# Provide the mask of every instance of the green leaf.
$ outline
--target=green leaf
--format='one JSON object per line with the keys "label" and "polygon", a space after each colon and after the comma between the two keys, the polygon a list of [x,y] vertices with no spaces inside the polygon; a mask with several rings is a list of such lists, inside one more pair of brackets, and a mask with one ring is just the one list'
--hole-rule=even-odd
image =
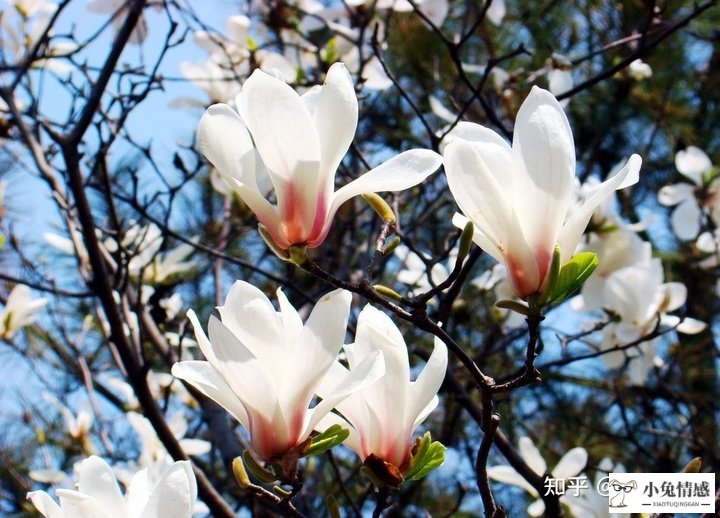
{"label": "green leaf", "polygon": [[438,441],[431,442],[430,432],[426,432],[420,441],[418,441],[413,449],[415,450],[411,457],[409,469],[404,474],[404,478],[416,481],[424,477],[432,471],[440,466],[444,463],[446,447]]}
{"label": "green leaf", "polygon": [[562,266],[557,280],[548,300],[549,303],[557,303],[563,301],[575,292],[595,270],[598,265],[598,259],[597,254],[589,252],[578,253],[564,265]]}
{"label": "green leaf", "polygon": [[313,437],[309,445],[302,454],[307,456],[318,455],[343,442],[349,435],[349,430],[344,428],[337,424],[336,423],[323,432]]}

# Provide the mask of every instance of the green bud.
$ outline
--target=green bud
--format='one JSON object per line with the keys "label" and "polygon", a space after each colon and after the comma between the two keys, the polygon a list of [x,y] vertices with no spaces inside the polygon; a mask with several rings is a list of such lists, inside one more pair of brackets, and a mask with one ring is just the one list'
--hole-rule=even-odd
{"label": "green bud", "polygon": [[365,193],[361,195],[365,200],[381,218],[384,222],[388,222],[392,224],[395,224],[397,220],[393,211],[384,199],[375,193]]}
{"label": "green bud", "polygon": [[457,263],[462,263],[467,256],[470,250],[473,243],[474,227],[475,226],[469,219],[462,231],[459,241],[459,245],[457,259],[456,258]]}
{"label": "green bud", "polygon": [[699,473],[701,468],[702,462],[702,457],[696,457],[689,461],[683,470],[684,473]]}
{"label": "green bud", "polygon": [[401,301],[402,297],[399,293],[394,290],[381,284],[377,284],[372,287],[376,291],[380,294],[386,297],[397,301]]}
{"label": "green bud", "polygon": [[241,457],[236,457],[232,463],[232,467],[234,475],[240,486],[244,488],[249,486],[251,483],[243,461]]}
{"label": "green bud", "polygon": [[[391,254],[397,247],[401,242],[401,240],[399,236],[394,236],[392,240],[389,242],[385,248],[382,253],[386,256]],[[2,237],[0,234],[0,238]]]}

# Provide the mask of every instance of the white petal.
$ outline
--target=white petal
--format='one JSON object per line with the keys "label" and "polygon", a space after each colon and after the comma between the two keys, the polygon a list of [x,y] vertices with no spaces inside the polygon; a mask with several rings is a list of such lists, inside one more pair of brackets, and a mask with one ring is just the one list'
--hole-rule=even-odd
{"label": "white petal", "polygon": [[330,411],[354,393],[362,390],[380,379],[386,371],[386,366],[382,354],[377,351],[366,358],[355,368],[350,373],[341,383],[332,389],[320,403],[310,411],[311,413],[306,434],[309,434],[317,425],[321,418],[327,416]]}
{"label": "white petal", "polygon": [[502,23],[503,18],[505,17],[506,11],[505,0],[491,0],[491,4],[486,13],[487,18],[495,25],[498,26]]}
{"label": "white petal", "polygon": [[318,238],[308,243],[309,248],[318,246],[325,238],[332,222],[333,217],[341,205],[352,197],[365,193],[403,190],[419,184],[439,167],[443,161],[440,155],[429,150],[408,150],[394,157],[341,188],[332,196],[332,200],[323,229]]}
{"label": "white petal", "polygon": [[702,185],[702,174],[710,171],[712,167],[712,163],[706,153],[698,147],[690,146],[685,149],[678,152],[675,157],[675,164],[678,171],[698,185]]}
{"label": "white petal", "polygon": [[512,145],[515,156],[521,158],[525,171],[517,171],[515,180],[513,205],[530,247],[534,250],[548,250],[552,253],[558,233],[564,222],[572,193],[575,171],[575,153],[572,133],[566,116],[559,103],[551,93],[534,86],[517,114]]}
{"label": "white petal", "polygon": [[513,468],[509,466],[494,466],[488,468],[487,471],[488,477],[496,481],[517,486],[522,488],[533,496],[537,496],[536,490]]}
{"label": "white petal", "polygon": [[[512,185],[507,183],[516,175],[509,148],[495,133],[483,128],[487,137],[485,142],[476,141],[471,143],[454,138],[444,151],[446,174],[449,188],[456,202],[466,217],[473,221],[475,227],[494,244],[485,251],[499,258],[504,257],[503,251],[508,249],[508,238],[513,235],[522,234],[515,219],[511,199]],[[491,162],[485,161],[486,156]]]}
{"label": "white petal", "polygon": [[346,201],[353,197],[364,193],[392,191],[402,191],[418,184],[439,168],[442,163],[442,157],[433,151],[422,149],[415,149],[403,152],[369,171],[350,183],[344,186],[334,194],[331,215]]}
{"label": "white petal", "polygon": [[694,198],[694,186],[687,183],[680,183],[676,184],[663,186],[658,193],[658,200],[661,205],[669,206],[673,206],[689,198]]}
{"label": "white petal", "polygon": [[30,499],[35,508],[46,518],[64,518],[64,514],[59,505],[44,491],[35,491],[27,493],[27,498]]}
{"label": "white petal", "polygon": [[419,425],[432,409],[428,409],[429,403],[431,403],[436,396],[445,377],[448,361],[447,347],[440,339],[436,337],[434,343],[434,349],[431,355],[422,371],[411,385],[408,406],[408,413],[411,418],[415,418],[414,426]]}
{"label": "white petal", "polygon": [[277,191],[276,176],[288,181],[292,180],[295,173],[304,164],[319,163],[321,155],[319,138],[309,111],[296,92],[284,82],[257,69],[245,83],[238,103],[241,115],[251,133],[258,151],[270,173]]}
{"label": "white petal", "polygon": [[521,457],[536,474],[540,475],[544,474],[547,469],[547,465],[544,459],[530,438],[526,437],[523,437],[519,439],[518,445]]}
{"label": "white petal", "polygon": [[632,155],[622,169],[615,175],[596,187],[581,206],[575,210],[565,223],[558,239],[558,243],[561,247],[563,262],[568,260],[574,253],[578,243],[595,209],[609,197],[616,190],[633,184],[637,182],[642,161],[639,155]]}
{"label": "white petal", "polygon": [[560,460],[552,471],[552,477],[557,478],[564,479],[576,476],[584,469],[587,463],[588,457],[587,451],[583,448],[577,447],[568,451]]}
{"label": "white petal", "polygon": [[687,241],[693,240],[697,236],[700,229],[700,224],[702,216],[701,211],[696,199],[694,197],[687,198],[678,205],[673,211],[671,218],[671,223],[674,233],[681,239]]}
{"label": "white petal", "polygon": [[527,511],[528,515],[534,517],[539,517],[543,515],[545,511],[545,505],[543,499],[538,499],[528,506]]}
{"label": "white petal", "polygon": [[96,499],[101,505],[107,509],[121,510],[125,508],[125,501],[113,472],[109,465],[103,460],[96,456],[91,456],[80,463],[78,479],[78,491],[83,494],[90,495]]}
{"label": "white petal", "polygon": [[186,381],[206,396],[214,401],[224,408],[247,429],[249,429],[248,417],[242,403],[234,393],[230,387],[220,375],[208,362],[200,361],[183,361],[173,365],[172,370],[172,374],[178,378]]}
{"label": "white petal", "polygon": [[189,461],[179,461],[174,463],[163,475],[155,488],[142,516],[164,516],[182,518],[191,518],[197,494],[196,481]]}
{"label": "white petal", "polygon": [[255,159],[254,147],[248,131],[239,115],[229,106],[225,104],[216,104],[209,107],[200,120],[198,127],[198,138],[203,154],[222,174],[238,179],[242,183],[254,183]]}
{"label": "white petal", "polygon": [[664,290],[663,297],[663,304],[662,311],[672,311],[682,306],[685,302],[687,298],[687,288],[683,283],[677,282],[670,282],[662,284],[662,289]]}
{"label": "white petal", "polygon": [[336,170],[347,151],[354,137],[358,119],[358,103],[351,77],[344,65],[338,62],[331,66],[315,103],[314,119],[319,139],[322,156],[321,169],[325,175],[324,186],[329,194],[334,191],[334,179]]}
{"label": "white petal", "polygon": [[705,330],[708,326],[706,323],[690,317],[686,317],[677,325],[676,330],[681,333],[686,334],[697,334]]}

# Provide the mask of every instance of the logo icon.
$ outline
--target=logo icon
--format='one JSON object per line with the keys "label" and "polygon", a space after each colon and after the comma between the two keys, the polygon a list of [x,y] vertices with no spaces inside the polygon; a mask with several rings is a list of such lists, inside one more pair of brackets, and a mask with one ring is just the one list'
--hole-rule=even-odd
{"label": "logo icon", "polygon": [[637,489],[638,486],[636,480],[623,481],[612,479],[609,482],[608,486],[609,506],[612,508],[622,508],[627,507],[625,500],[627,493]]}

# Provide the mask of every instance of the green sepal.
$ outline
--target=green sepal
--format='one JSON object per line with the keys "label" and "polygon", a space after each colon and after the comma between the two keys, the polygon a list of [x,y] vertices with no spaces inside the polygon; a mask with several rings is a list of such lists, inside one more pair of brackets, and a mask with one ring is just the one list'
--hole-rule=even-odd
{"label": "green sepal", "polygon": [[556,282],[547,301],[549,303],[557,303],[561,302],[577,291],[595,270],[599,264],[597,254],[590,252],[583,252],[577,254],[564,265],[562,267]]}
{"label": "green sepal", "polygon": [[430,432],[426,432],[421,439],[416,440],[411,456],[409,466],[404,474],[404,478],[415,481],[421,479],[444,463],[446,447],[438,441],[432,441]]}
{"label": "green sepal", "polygon": [[6,240],[5,236],[2,234],[0,234],[0,246],[1,248],[4,244]]}
{"label": "green sepal", "polygon": [[561,250],[558,244],[554,249],[553,256],[548,274],[548,276],[545,287],[537,301],[538,306],[541,307],[547,302],[557,284],[561,269]]}
{"label": "green sepal", "polygon": [[280,247],[274,242],[267,229],[264,225],[260,224],[259,223],[258,228],[259,232],[262,238],[273,253],[280,259],[284,261],[290,262],[291,260],[290,255],[288,251]]}
{"label": "green sepal", "polygon": [[307,248],[304,246],[291,246],[288,250],[290,261],[298,266],[302,267],[308,260],[307,252]]}
{"label": "green sepal", "polygon": [[526,316],[530,315],[530,309],[527,305],[519,301],[503,299],[505,300],[496,301],[495,306],[502,309],[506,309],[511,310]]}
{"label": "green sepal", "polygon": [[273,482],[277,480],[277,476],[273,473],[260,466],[251,454],[247,450],[243,454],[243,458],[245,465],[250,472],[260,481],[264,483],[268,483]]}
{"label": "green sepal", "polygon": [[313,437],[310,443],[304,451],[302,455],[306,456],[319,455],[343,442],[348,437],[350,433],[348,429],[343,428],[338,424],[334,424],[324,431]]}

